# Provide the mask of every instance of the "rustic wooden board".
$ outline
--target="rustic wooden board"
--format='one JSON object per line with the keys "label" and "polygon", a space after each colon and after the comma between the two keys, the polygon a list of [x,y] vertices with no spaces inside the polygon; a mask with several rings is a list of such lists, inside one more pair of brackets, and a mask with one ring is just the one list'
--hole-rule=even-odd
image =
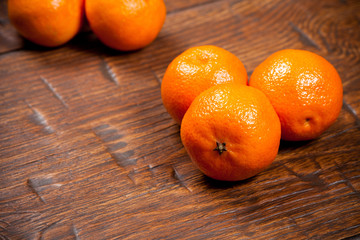
{"label": "rustic wooden board", "polygon": [[[21,38],[7,20],[6,0],[0,1],[0,239],[341,239],[360,236],[360,16],[360,2],[356,0],[299,0],[217,0],[166,1],[168,12],[165,24],[157,39],[149,46],[141,50],[127,53],[114,51],[102,45],[86,27],[73,41],[59,48],[47,49],[32,44]],[[231,51],[242,60],[250,76],[253,69],[271,53],[284,48],[307,49],[323,56],[334,64],[343,80],[344,102],[342,111],[337,121],[318,139],[301,143],[282,142],[276,160],[267,170],[248,180],[234,183],[214,181],[204,176],[194,167],[182,146],[179,134],[179,128],[166,112],[162,104],[160,93],[161,80],[167,66],[174,57],[189,47],[212,43]]]}

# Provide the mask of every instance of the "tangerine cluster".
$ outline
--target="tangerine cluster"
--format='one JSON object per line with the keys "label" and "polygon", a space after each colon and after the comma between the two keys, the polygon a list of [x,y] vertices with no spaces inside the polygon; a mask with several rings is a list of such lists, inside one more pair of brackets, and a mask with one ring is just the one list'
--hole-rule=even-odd
{"label": "tangerine cluster", "polygon": [[201,46],[188,49],[173,60],[169,65],[162,80],[161,93],[164,106],[175,121],[181,125],[180,133],[182,142],[191,159],[204,174],[214,179],[230,181],[242,180],[253,176],[265,169],[273,162],[277,154],[280,143],[280,139],[294,141],[310,140],[318,137],[335,122],[341,110],[343,93],[341,80],[335,68],[324,58],[314,53],[303,50],[286,49],[274,53],[256,67],[248,82],[246,70],[240,60],[227,50],[214,46]]}
{"label": "tangerine cluster", "polygon": [[[225,49],[214,46],[200,46],[188,49],[173,60],[167,68],[162,82],[161,93],[165,108],[177,123],[181,124],[181,139],[190,157],[203,173],[215,179],[233,181],[252,177],[270,165],[276,157],[281,139],[293,141],[311,140],[318,137],[335,122],[341,110],[343,93],[341,80],[336,70],[327,60],[316,54],[308,51],[288,49],[276,52],[263,61],[253,72],[249,81],[244,65],[235,55]],[[151,43],[158,35],[164,23],[166,15],[166,8],[163,0],[102,1],[98,0],[33,0],[30,5],[28,0],[8,0],[9,19],[18,32],[30,41],[43,46],[56,47],[66,43],[78,33],[86,18],[91,29],[104,44],[117,50],[128,51],[139,49]]]}
{"label": "tangerine cluster", "polygon": [[166,15],[166,8],[163,0],[156,0],[146,1],[140,0],[126,1],[106,0],[108,1],[92,0],[35,0],[30,2],[27,0],[8,0],[8,10],[9,18],[12,24],[23,37],[39,45],[47,47],[56,47],[64,44],[72,39],[79,31],[86,19],[97,37],[106,45],[117,50],[128,51],[139,49],[144,47],[151,43],[158,35],[164,23]]}

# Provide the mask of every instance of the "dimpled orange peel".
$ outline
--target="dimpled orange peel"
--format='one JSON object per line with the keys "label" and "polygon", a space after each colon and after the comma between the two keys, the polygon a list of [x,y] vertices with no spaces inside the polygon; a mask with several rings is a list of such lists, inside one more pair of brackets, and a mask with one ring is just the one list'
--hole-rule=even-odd
{"label": "dimpled orange peel", "polygon": [[247,85],[247,73],[245,68],[241,61],[232,53],[222,48],[211,45],[206,45],[204,46],[197,46],[188,49],[176,57],[169,65],[162,80],[161,88],[161,92],[163,103],[167,111],[178,124],[180,124],[185,113],[195,97],[205,90],[215,85],[227,83],[236,83],[242,85]]}
{"label": "dimpled orange peel", "polygon": [[66,43],[76,35],[82,26],[84,11],[84,0],[23,0],[8,0],[8,13],[10,21],[20,34],[27,39],[39,45],[50,47],[55,47]]}
{"label": "dimpled orange peel", "polygon": [[166,16],[166,7],[163,0],[108,0],[104,1],[98,0],[86,0],[85,9],[86,15],[92,30],[104,44],[112,48],[123,51],[128,51],[140,49],[150,44],[158,35],[164,23]]}
{"label": "dimpled orange peel", "polygon": [[217,180],[230,181],[236,181],[249,178],[257,174],[267,168],[273,161],[277,154],[280,142],[281,131],[279,119],[273,107],[267,97],[259,90],[249,86],[232,84],[223,84],[209,88],[196,97],[190,106],[183,119],[181,126],[181,140],[191,159],[200,170],[206,175]]}
{"label": "dimpled orange peel", "polygon": [[274,53],[265,60],[254,70],[249,81],[249,85],[261,90],[268,97],[275,109],[281,121],[282,135],[282,139],[294,141],[309,140],[319,137],[329,126],[335,122],[341,110],[343,93],[342,82],[338,73],[331,63],[324,58],[312,52],[303,50],[286,49]]}

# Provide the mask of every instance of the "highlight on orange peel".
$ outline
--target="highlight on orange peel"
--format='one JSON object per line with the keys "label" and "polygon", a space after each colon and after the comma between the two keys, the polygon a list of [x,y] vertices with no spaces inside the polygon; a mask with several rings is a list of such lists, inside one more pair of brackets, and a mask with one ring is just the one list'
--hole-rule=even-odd
{"label": "highlight on orange peel", "polygon": [[249,178],[257,174],[267,168],[273,161],[277,154],[280,142],[281,130],[279,119],[273,107],[267,97],[259,90],[250,86],[231,84],[223,84],[209,88],[196,97],[190,106],[183,119],[180,132],[182,142],[193,163],[206,175],[214,179],[226,181],[236,181]]}
{"label": "highlight on orange peel", "polygon": [[274,53],[256,67],[249,81],[249,85],[261,90],[268,97],[275,109],[280,119],[281,123],[282,139],[286,140],[295,141],[311,140],[318,137],[335,122],[341,110],[343,101],[343,91],[341,78],[333,65],[324,58],[314,53],[305,50],[285,49]]}
{"label": "highlight on orange peel", "polygon": [[166,7],[163,0],[108,0],[104,1],[100,0],[86,0],[85,9],[86,15],[91,29],[104,44],[111,48],[123,51],[130,51],[142,48],[154,41],[162,28],[166,17]]}
{"label": "highlight on orange peel", "polygon": [[173,119],[180,124],[185,113],[196,96],[205,90],[213,86],[226,83],[235,83],[241,85],[247,85],[247,73],[243,64],[237,56],[230,52],[220,47],[211,45],[191,47],[174,58],[167,68],[161,84],[161,95],[164,106]]}
{"label": "highlight on orange peel", "polygon": [[64,44],[73,38],[79,31],[83,23],[84,9],[84,0],[59,0],[55,1],[51,0],[8,0],[8,14],[10,22],[23,37],[39,45],[47,47],[56,47]]}

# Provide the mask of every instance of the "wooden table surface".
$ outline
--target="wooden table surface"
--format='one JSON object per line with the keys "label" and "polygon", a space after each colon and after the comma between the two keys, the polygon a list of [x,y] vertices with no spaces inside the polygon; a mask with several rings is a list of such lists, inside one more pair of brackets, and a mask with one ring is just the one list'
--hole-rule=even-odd
{"label": "wooden table surface", "polygon": [[[360,234],[360,0],[188,0],[166,0],[167,18],[158,38],[146,48],[132,52],[119,52],[105,47],[87,28],[63,47],[49,49],[40,47],[23,40],[9,23],[5,0],[0,1],[0,239],[260,239],[356,239]],[[250,75],[256,66],[273,52],[286,48],[306,49],[323,56],[335,66],[342,78],[344,90],[343,108],[337,121],[318,139],[305,142],[281,142],[278,156],[269,168],[251,179],[234,183],[220,182],[207,178],[194,167],[184,149],[179,134],[179,127],[169,116],[162,104],[160,93],[161,81],[167,66],[174,57],[191,46],[213,44],[229,50],[241,59]]]}

